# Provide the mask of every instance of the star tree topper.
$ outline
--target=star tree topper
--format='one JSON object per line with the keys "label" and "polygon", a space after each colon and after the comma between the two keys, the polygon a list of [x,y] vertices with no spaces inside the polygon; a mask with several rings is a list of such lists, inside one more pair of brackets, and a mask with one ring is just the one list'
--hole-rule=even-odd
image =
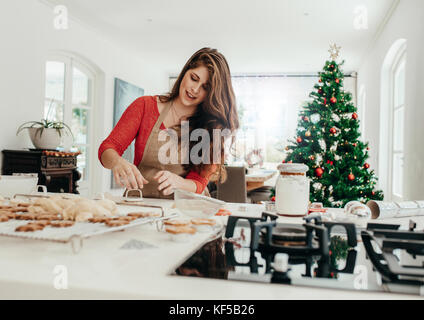
{"label": "star tree topper", "polygon": [[330,45],[330,49],[327,51],[330,52],[330,57],[331,55],[332,60],[336,60],[339,54],[339,52],[341,48],[342,47],[335,45],[337,44],[332,44],[334,45]]}

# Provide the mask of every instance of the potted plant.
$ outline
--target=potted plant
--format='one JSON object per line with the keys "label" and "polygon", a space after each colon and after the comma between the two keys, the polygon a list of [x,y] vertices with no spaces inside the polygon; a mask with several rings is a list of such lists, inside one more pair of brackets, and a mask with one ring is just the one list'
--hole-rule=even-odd
{"label": "potted plant", "polygon": [[68,125],[63,122],[55,121],[48,121],[47,119],[43,119],[40,121],[31,121],[23,123],[18,129],[16,134],[18,134],[25,129],[28,129],[29,135],[34,146],[38,149],[56,149],[60,145],[63,132],[64,133],[69,133],[73,137],[71,130]]}

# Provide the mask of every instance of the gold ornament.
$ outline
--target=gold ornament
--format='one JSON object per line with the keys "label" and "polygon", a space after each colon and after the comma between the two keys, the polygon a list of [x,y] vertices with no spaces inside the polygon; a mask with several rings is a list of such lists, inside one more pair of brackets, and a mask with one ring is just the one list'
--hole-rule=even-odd
{"label": "gold ornament", "polygon": [[310,137],[311,135],[310,131],[306,131],[305,135],[306,137]]}

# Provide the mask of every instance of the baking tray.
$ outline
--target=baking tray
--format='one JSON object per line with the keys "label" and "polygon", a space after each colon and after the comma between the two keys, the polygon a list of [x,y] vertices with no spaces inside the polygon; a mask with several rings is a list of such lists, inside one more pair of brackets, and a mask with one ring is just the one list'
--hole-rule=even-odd
{"label": "baking tray", "polygon": [[[165,215],[164,209],[160,206],[150,205],[139,203],[128,203],[124,204],[117,204],[117,208],[120,216],[124,216],[131,212],[149,212],[154,211],[151,209],[160,210],[162,216],[156,217],[152,217],[138,218],[132,221],[128,224],[116,227],[111,227],[107,226],[103,223],[77,222],[71,227],[57,228],[46,226],[43,230],[39,230],[31,232],[16,232],[15,230],[18,226],[28,224],[30,220],[11,220],[0,223],[0,236],[4,236],[35,240],[40,240],[63,243],[70,243],[72,247],[73,252],[76,253],[80,251],[83,245],[83,240],[94,236],[127,229],[133,227],[149,223],[156,224],[158,231],[163,230],[163,221],[169,219],[179,216],[176,212]],[[29,198],[36,197],[40,197],[40,195],[17,195],[14,197],[24,197]]]}

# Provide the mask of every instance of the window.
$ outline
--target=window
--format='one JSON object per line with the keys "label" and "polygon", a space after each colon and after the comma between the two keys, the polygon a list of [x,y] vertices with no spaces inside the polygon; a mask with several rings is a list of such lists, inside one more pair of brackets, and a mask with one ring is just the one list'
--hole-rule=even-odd
{"label": "window", "polygon": [[[232,82],[235,93],[238,110],[240,125],[234,145],[235,149],[235,156],[228,162],[239,163],[244,163],[245,158],[253,149],[261,149],[264,161],[264,167],[274,170],[284,157],[285,148],[289,140],[295,136],[298,123],[298,115],[301,108],[307,101],[312,100],[309,96],[318,80],[318,75],[284,75],[264,76],[233,76]],[[355,88],[353,78],[345,77],[345,89],[355,95]]]}
{"label": "window", "polygon": [[383,190],[386,201],[402,201],[404,197],[404,137],[405,133],[404,126],[404,121],[406,108],[405,101],[405,83],[406,79],[405,75],[407,56],[406,52],[407,44],[407,39],[399,39],[392,44],[387,53],[383,63],[381,77],[381,94],[380,117],[379,158],[379,185]]}
{"label": "window", "polygon": [[92,134],[93,124],[93,114],[94,101],[93,97],[94,79],[94,73],[84,64],[72,58],[59,56],[61,57],[53,57],[46,62],[46,79],[45,102],[44,117],[52,121],[63,121],[71,128],[74,138],[64,135],[62,142],[62,147],[74,151],[78,150],[82,153],[78,157],[78,169],[81,174],[81,179],[78,183],[80,192],[88,191],[88,183],[91,173],[91,162],[96,159],[92,156],[93,150]]}
{"label": "window", "polygon": [[359,125],[359,129],[362,137],[364,138],[365,134],[365,124],[366,104],[366,93],[365,86],[361,85],[359,92],[358,107],[359,121],[360,119]]}
{"label": "window", "polygon": [[404,125],[405,103],[405,66],[406,56],[404,53],[394,67],[392,76],[393,78],[393,87],[392,96],[393,100],[392,121],[393,125],[392,138],[392,151],[391,149],[392,157],[392,190],[393,198],[399,200],[403,199],[403,188],[404,154]]}

